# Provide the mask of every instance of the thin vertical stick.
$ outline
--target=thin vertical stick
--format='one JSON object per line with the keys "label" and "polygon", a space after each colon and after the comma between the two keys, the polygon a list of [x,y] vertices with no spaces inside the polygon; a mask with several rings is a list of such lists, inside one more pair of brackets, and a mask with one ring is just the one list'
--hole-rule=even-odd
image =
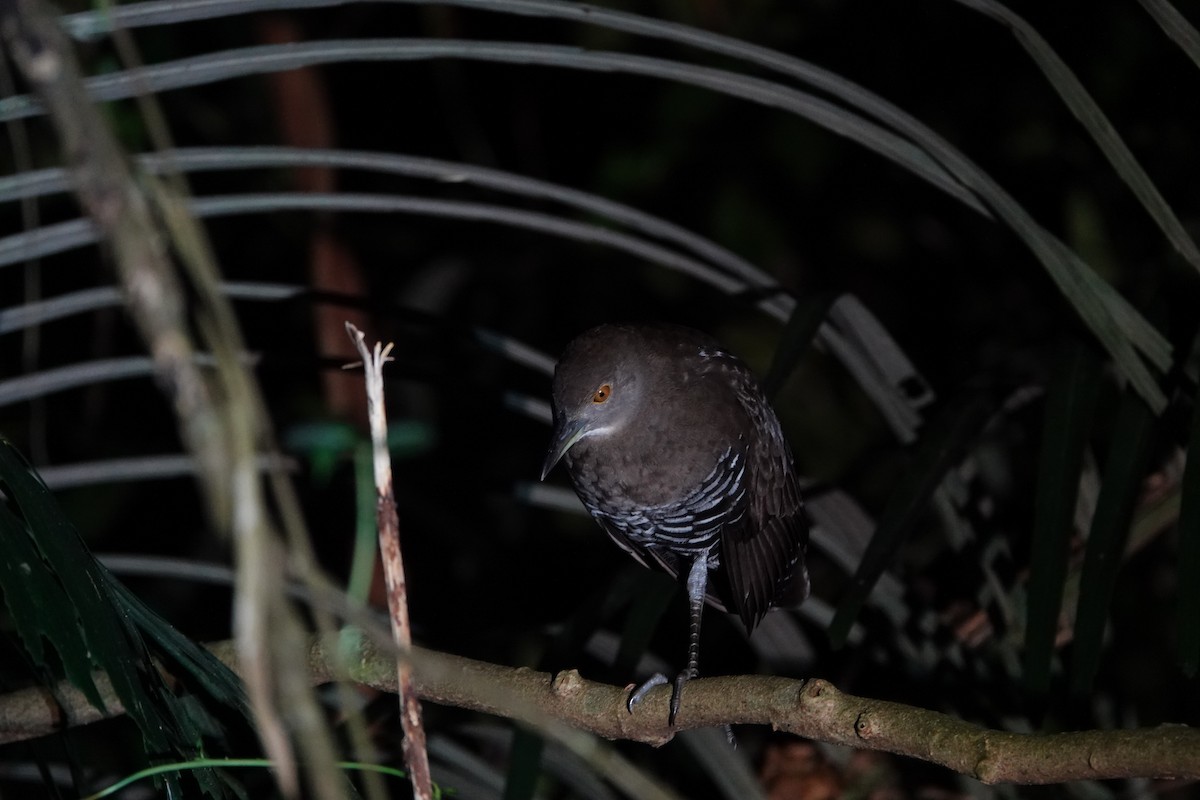
{"label": "thin vertical stick", "polygon": [[[377,495],[377,521],[393,638],[401,650],[407,654],[412,644],[407,605],[407,592],[399,541],[398,517],[394,497],[391,465],[387,442],[387,425],[383,398],[382,365],[387,362],[393,345],[389,343],[385,348],[377,342],[372,353],[365,344],[365,335],[348,321],[345,329],[361,355],[366,377],[368,411],[373,450],[374,472]],[[401,718],[404,735],[403,753],[410,775],[416,800],[431,800],[432,787],[420,705],[413,683],[411,665],[406,656],[397,662]]]}

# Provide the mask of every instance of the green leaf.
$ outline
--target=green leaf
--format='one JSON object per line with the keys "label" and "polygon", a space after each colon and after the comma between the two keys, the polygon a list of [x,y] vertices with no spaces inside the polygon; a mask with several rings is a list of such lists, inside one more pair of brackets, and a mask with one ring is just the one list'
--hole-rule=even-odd
{"label": "green leaf", "polygon": [[1107,158],[1115,171],[1123,180],[1177,251],[1196,269],[1200,271],[1200,250],[1114,127],[1077,77],[1037,31],[1025,20],[995,0],[956,0],[1007,26],[1072,112]]}
{"label": "green leaf", "polygon": [[1054,375],[1047,392],[1035,502],[1024,658],[1024,679],[1029,688],[1041,693],[1048,690],[1051,665],[1068,564],[1069,547],[1085,449],[1095,409],[1101,374],[1099,362],[1085,345],[1077,344],[1070,347]]}
{"label": "green leaf", "polygon": [[[0,587],[6,604],[27,651],[35,663],[44,666],[46,657],[44,643],[49,642],[57,651],[68,679],[97,709],[107,710],[93,679],[94,667],[70,604],[65,598],[62,586],[46,567],[31,539],[25,522],[5,504],[0,504]],[[0,488],[11,498],[18,496],[0,471]]]}
{"label": "green leaf", "polygon": [[834,293],[823,293],[811,297],[806,300],[797,302],[784,327],[770,367],[762,383],[764,394],[769,398],[773,398],[781,388],[811,344],[821,324],[827,317],[830,309],[838,296]]}
{"label": "green leaf", "polygon": [[[92,556],[48,489],[12,444],[0,437],[0,485],[8,501],[0,506],[0,558],[4,597],[31,658],[50,674],[42,642],[49,642],[58,654],[68,678],[99,709],[106,710],[93,678],[96,668],[105,672],[126,713],[141,731],[148,756],[157,759],[170,753],[190,757],[202,754],[204,735],[213,731],[213,718],[186,696],[179,696],[166,683],[156,667],[150,645],[155,644],[158,656],[188,673],[213,696],[248,714],[239,680],[209,652],[191,642],[154,613],[123,586]],[[210,769],[194,773],[206,795],[222,795],[223,779]],[[178,773],[166,778],[168,794],[178,794]]]}
{"label": "green leaf", "polygon": [[541,766],[545,742],[542,736],[522,725],[515,725],[503,796],[503,800],[529,800],[534,796],[541,773]]}
{"label": "green leaf", "polygon": [[350,573],[347,586],[347,595],[362,606],[368,605],[371,585],[374,581],[375,569],[379,551],[379,542],[377,530],[377,494],[374,481],[373,449],[369,441],[364,439],[359,441],[354,450],[355,496],[356,509],[354,546]]}
{"label": "green leaf", "polygon": [[428,423],[418,420],[400,420],[390,422],[388,430],[388,448],[394,458],[411,458],[430,451],[436,445],[436,435],[432,427]]}
{"label": "green leaf", "polygon": [[302,453],[309,458],[314,478],[321,482],[329,482],[338,461],[353,451],[363,435],[351,424],[339,421],[317,421],[293,425],[288,429],[284,437],[285,446],[291,451]]}
{"label": "green leaf", "polygon": [[1088,538],[1081,578],[1079,606],[1075,625],[1071,683],[1072,691],[1081,694],[1089,691],[1097,671],[1109,606],[1113,595],[1136,500],[1146,471],[1155,429],[1156,417],[1139,396],[1125,390],[1121,398],[1096,508]]}
{"label": "green leaf", "polygon": [[[304,454],[310,461],[313,475],[318,480],[324,482],[330,479],[339,461],[352,455],[360,443],[369,439],[352,424],[339,421],[316,421],[291,426],[284,437],[286,447],[290,450]],[[428,452],[437,442],[431,425],[417,420],[390,421],[388,428],[388,449],[395,459],[409,458]]]}
{"label": "green leaf", "polygon": [[[228,667],[207,649],[199,645],[157,614],[123,584],[109,575],[105,585],[117,607],[133,622],[140,635],[147,637],[157,646],[157,656],[181,668],[202,687],[211,698],[239,712],[249,720],[251,714],[241,681]],[[196,718],[198,722],[208,720],[206,716]]]}
{"label": "green leaf", "polygon": [[949,469],[961,461],[968,446],[974,439],[988,418],[992,404],[983,397],[975,395],[959,398],[943,411],[932,423],[919,444],[910,469],[905,470],[887,504],[848,589],[841,601],[829,629],[829,636],[835,648],[843,645],[857,615],[879,577],[893,560],[895,555]]}
{"label": "green leaf", "polygon": [[1163,30],[1186,54],[1196,65],[1200,68],[1200,32],[1167,0],[1139,0],[1144,9],[1159,23]]}
{"label": "green leaf", "polygon": [[[68,678],[86,694],[91,672],[96,666],[108,673],[115,692],[131,717],[137,720],[149,745],[157,751],[165,750],[164,722],[155,711],[150,696],[130,675],[148,669],[144,652],[138,652],[130,641],[128,625],[117,615],[107,601],[99,568],[68,521],[61,515],[51,494],[9,442],[0,440],[0,482],[20,515],[20,534],[11,538],[29,543],[37,556],[20,561],[21,568],[33,570],[28,580],[39,583],[42,605],[18,625],[37,627],[63,659]],[[4,592],[11,611],[17,615],[12,591]],[[67,654],[90,653],[90,659],[74,657],[67,663]],[[17,544],[6,536],[5,547]],[[97,707],[104,710],[102,701]]]}

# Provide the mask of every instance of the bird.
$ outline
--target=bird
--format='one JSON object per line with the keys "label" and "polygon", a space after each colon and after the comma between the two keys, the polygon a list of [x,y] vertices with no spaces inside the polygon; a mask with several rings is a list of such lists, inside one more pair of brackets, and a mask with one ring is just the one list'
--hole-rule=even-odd
{"label": "bird", "polygon": [[[698,675],[700,630],[704,604],[738,615],[749,634],[771,607],[800,604],[810,591],[805,555],[810,530],[790,448],[776,416],[751,370],[711,336],[693,329],[664,323],[609,324],[589,329],[570,342],[556,363],[551,390],[553,433],[541,472],[543,481],[561,460],[584,507],[617,545],[646,567],[661,569],[686,585],[690,619],[687,665],[674,681],[667,724],[674,727],[685,683]],[[632,691],[626,703],[630,713],[653,687],[670,682],[658,673]]]}

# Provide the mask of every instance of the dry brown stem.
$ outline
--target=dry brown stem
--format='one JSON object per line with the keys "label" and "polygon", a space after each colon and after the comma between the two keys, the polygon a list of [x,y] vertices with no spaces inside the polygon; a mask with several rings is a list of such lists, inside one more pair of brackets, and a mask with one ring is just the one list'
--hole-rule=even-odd
{"label": "dry brown stem", "polygon": [[404,755],[417,800],[431,800],[432,786],[419,698],[413,684],[411,663],[403,656],[413,647],[409,622],[406,584],[399,536],[399,522],[394,496],[392,472],[387,442],[387,424],[383,396],[382,368],[393,345],[383,346],[377,342],[372,352],[365,344],[364,334],[347,321],[346,330],[361,356],[366,375],[368,413],[371,432],[377,500],[377,521],[392,633],[401,655],[395,662],[402,724],[404,732]]}

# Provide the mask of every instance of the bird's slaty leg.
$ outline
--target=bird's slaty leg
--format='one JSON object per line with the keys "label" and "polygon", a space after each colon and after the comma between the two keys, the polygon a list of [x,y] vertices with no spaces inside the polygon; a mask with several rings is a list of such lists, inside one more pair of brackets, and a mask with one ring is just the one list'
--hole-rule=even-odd
{"label": "bird's slaty leg", "polygon": [[[669,724],[673,725],[679,709],[682,689],[686,681],[697,676],[698,670],[700,631],[707,584],[709,552],[706,550],[696,556],[689,571],[686,583],[690,610],[690,632],[687,667],[676,677],[670,703]],[[627,709],[632,712],[633,707],[641,701],[652,688],[669,683],[667,677],[661,673],[657,673],[633,690],[627,702]]]}
{"label": "bird's slaty leg", "polygon": [[698,674],[700,632],[707,585],[708,569],[708,550],[696,556],[687,579],[687,588],[690,610],[690,633],[687,665],[684,671],[677,676],[670,703],[669,724],[673,725],[679,709],[683,685]]}
{"label": "bird's slaty leg", "polygon": [[[687,584],[690,608],[690,636],[687,669],[676,678],[670,705],[669,724],[673,727],[679,708],[683,685],[689,680],[698,676],[700,630],[707,586],[709,551],[705,551],[697,557],[689,573]],[[731,726],[727,724],[722,726],[730,747],[736,747],[736,741]]]}

